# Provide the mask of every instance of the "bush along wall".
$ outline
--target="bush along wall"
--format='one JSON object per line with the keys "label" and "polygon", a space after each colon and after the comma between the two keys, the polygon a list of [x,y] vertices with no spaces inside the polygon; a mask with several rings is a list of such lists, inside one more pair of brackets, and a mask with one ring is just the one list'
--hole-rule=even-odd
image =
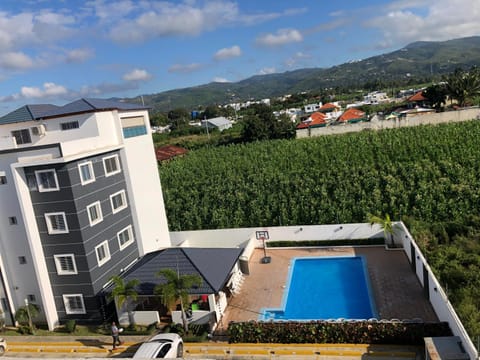
{"label": "bush along wall", "polygon": [[329,240],[305,240],[293,241],[287,240],[267,241],[267,247],[271,248],[276,247],[314,247],[329,246],[327,247],[336,246],[356,246],[379,245],[384,245],[386,240],[382,236],[382,238],[353,239]]}
{"label": "bush along wall", "polygon": [[429,323],[389,322],[379,322],[361,321],[339,322],[314,321],[310,322],[264,322],[251,321],[247,322],[230,322],[228,329],[229,343],[280,343],[284,344],[295,343],[328,343],[363,344],[387,344],[424,345],[423,337],[452,336],[452,333],[447,322]]}

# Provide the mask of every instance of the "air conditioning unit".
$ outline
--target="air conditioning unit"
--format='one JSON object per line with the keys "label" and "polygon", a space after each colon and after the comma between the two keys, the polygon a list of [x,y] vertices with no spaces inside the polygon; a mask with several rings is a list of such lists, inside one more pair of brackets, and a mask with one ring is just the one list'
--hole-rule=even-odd
{"label": "air conditioning unit", "polygon": [[33,136],[34,135],[41,136],[45,135],[46,130],[45,125],[41,124],[36,126],[35,126],[31,128]]}

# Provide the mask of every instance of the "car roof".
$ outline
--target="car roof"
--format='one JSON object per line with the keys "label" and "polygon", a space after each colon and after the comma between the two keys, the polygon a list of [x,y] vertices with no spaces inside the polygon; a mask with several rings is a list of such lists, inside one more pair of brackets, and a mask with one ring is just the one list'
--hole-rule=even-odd
{"label": "car roof", "polygon": [[156,341],[161,340],[172,341],[181,340],[181,337],[176,333],[162,333],[158,334],[149,339],[148,341]]}

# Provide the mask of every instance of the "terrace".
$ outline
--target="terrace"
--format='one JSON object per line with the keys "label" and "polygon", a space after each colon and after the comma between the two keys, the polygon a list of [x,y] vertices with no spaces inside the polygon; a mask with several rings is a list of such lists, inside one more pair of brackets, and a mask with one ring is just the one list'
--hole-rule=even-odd
{"label": "terrace", "polygon": [[421,319],[425,321],[439,321],[430,303],[424,296],[423,289],[411,267],[407,257],[403,251],[387,251],[382,245],[378,247],[350,247],[282,249],[268,248],[268,254],[271,258],[271,262],[264,265],[261,261],[264,254],[262,249],[256,249],[253,253],[249,263],[249,269],[250,275],[246,275],[240,290],[229,299],[228,305],[219,325],[219,331],[226,330],[230,321],[242,321],[257,320],[262,308],[277,308],[281,306],[284,289],[291,260],[296,257],[329,256],[341,256],[360,255],[365,257],[368,265],[368,272],[375,302],[380,319]]}

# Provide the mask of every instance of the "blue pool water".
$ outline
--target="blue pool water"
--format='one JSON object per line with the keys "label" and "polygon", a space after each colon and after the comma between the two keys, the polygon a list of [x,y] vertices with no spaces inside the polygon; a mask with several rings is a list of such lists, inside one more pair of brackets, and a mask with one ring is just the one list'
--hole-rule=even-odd
{"label": "blue pool water", "polygon": [[293,260],[282,302],[282,309],[263,309],[260,320],[321,320],[342,318],[347,319],[366,319],[377,317],[374,302],[371,294],[364,257],[359,256],[346,257],[297,258]]}

